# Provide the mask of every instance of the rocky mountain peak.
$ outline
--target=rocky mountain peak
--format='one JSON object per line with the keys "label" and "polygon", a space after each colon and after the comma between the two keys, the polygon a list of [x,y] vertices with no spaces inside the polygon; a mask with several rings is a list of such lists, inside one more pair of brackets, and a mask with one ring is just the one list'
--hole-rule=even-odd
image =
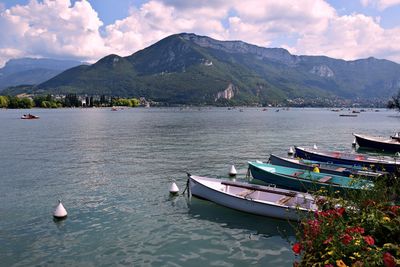
{"label": "rocky mountain peak", "polygon": [[286,49],[280,48],[269,48],[261,47],[243,42],[244,41],[221,41],[213,39],[209,37],[196,35],[192,33],[183,33],[179,34],[180,38],[194,43],[202,47],[215,49],[230,53],[249,54],[253,54],[260,59],[267,59],[280,62],[289,65],[296,65],[299,61],[298,56],[291,55]]}

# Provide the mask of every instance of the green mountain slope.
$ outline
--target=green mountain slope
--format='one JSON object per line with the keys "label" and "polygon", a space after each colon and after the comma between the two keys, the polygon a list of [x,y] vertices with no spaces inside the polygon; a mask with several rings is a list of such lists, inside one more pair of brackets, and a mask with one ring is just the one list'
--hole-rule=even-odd
{"label": "green mountain slope", "polygon": [[55,93],[102,94],[129,97],[144,97],[157,101],[170,103],[213,104],[218,99],[229,98],[236,103],[269,103],[290,98],[332,98],[336,97],[351,98],[389,97],[400,88],[400,65],[389,61],[371,58],[353,61],[339,60],[321,56],[296,56],[281,48],[264,48],[238,41],[219,41],[203,36],[183,33],[170,36],[150,46],[127,57],[120,57],[116,55],[110,55],[89,66],[81,66],[70,69],[34,88],[37,91]]}

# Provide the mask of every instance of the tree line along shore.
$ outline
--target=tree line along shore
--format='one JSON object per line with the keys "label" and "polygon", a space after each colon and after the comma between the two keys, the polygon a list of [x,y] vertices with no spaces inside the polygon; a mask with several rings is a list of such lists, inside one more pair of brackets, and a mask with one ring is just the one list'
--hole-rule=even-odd
{"label": "tree line along shore", "polygon": [[28,95],[16,96],[0,96],[0,108],[19,109],[29,109],[34,107],[43,108],[52,108],[75,107],[101,107],[120,106],[137,107],[141,105],[146,105],[147,101],[143,98],[138,99],[136,98],[128,98],[101,96],[78,96],[75,94],[68,94],[64,96],[55,96],[48,94],[47,95],[27,96]]}

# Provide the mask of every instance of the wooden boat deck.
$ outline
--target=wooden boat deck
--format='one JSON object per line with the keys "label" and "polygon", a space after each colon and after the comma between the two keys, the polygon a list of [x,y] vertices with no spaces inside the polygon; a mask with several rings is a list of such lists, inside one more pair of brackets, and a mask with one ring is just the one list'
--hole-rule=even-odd
{"label": "wooden boat deck", "polygon": [[326,183],[332,179],[332,176],[325,176],[321,178],[317,181],[319,182]]}

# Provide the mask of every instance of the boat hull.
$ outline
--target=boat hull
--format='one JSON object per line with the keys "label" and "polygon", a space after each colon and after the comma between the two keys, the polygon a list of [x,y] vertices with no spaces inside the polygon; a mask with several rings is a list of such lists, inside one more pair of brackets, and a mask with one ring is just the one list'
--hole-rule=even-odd
{"label": "boat hull", "polygon": [[[189,176],[189,183],[190,191],[192,195],[202,199],[208,200],[220,205],[233,209],[253,214],[270,217],[281,219],[290,220],[296,221],[305,216],[308,210],[304,210],[294,206],[290,207],[282,205],[277,205],[273,203],[259,202],[257,200],[250,198],[246,198],[225,193],[222,189],[218,190],[208,187],[192,176]],[[311,208],[315,209],[315,207],[310,206],[310,210]]]}
{"label": "boat hull", "polygon": [[323,188],[324,189],[332,191],[338,191],[344,193],[349,190],[357,190],[373,184],[366,180],[353,180],[349,177],[320,173],[308,172],[303,170],[279,166],[265,163],[249,162],[249,170],[253,178],[270,184],[274,184],[279,187],[287,188],[287,189],[305,192],[310,191],[316,191]]}
{"label": "boat hull", "polygon": [[388,172],[393,173],[398,173],[400,170],[400,160],[396,161],[395,159],[387,160],[382,160],[379,158],[366,156],[358,154],[349,154],[338,152],[329,152],[319,151],[311,149],[306,149],[298,147],[295,147],[295,155],[300,158],[318,161],[331,163],[336,164],[359,166],[369,168],[380,171]]}
{"label": "boat hull", "polygon": [[22,116],[21,119],[31,120],[34,119],[39,119],[39,117],[37,116]]}
{"label": "boat hull", "polygon": [[280,157],[275,155],[271,154],[268,162],[274,165],[278,165],[291,168],[304,169],[304,170],[313,171],[317,166],[320,173],[331,174],[335,175],[348,176],[352,175],[357,177],[361,177],[376,178],[383,175],[383,172],[374,172],[370,170],[361,170],[361,168],[355,168],[351,166],[347,165],[338,165],[325,163],[317,161],[305,162],[297,159],[287,158]]}
{"label": "boat hull", "polygon": [[357,143],[360,147],[369,148],[370,148],[387,152],[400,152],[400,142],[396,139],[387,139],[369,136],[356,134],[353,134],[355,137]]}

